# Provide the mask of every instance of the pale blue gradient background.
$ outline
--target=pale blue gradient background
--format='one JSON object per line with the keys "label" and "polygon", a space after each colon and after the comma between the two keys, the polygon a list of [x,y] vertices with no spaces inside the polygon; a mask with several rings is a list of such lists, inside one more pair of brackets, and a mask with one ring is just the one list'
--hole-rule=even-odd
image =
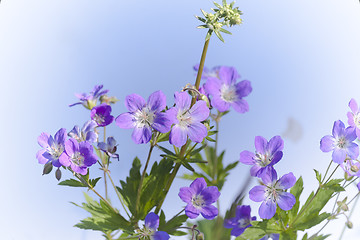
{"label": "pale blue gradient background", "polygon": [[[103,84],[115,96],[123,101],[127,94],[137,93],[145,97],[160,88],[167,96],[167,104],[173,104],[172,95],[187,83],[193,83],[195,78],[192,66],[199,61],[206,31],[194,28],[200,23],[192,16],[200,13],[200,7],[208,11],[212,6],[211,0],[153,1],[139,0],[135,1],[107,0],[102,1],[66,0],[3,0],[0,6],[0,73],[2,109],[0,120],[2,131],[0,139],[1,152],[0,189],[0,239],[49,240],[101,239],[97,233],[71,227],[88,214],[84,211],[72,205],[69,201],[80,203],[83,199],[82,189],[57,186],[57,182],[53,175],[41,176],[42,166],[38,164],[35,155],[39,148],[36,138],[43,131],[53,134],[61,127],[71,129],[75,124],[82,125],[89,117],[89,112],[79,106],[72,108],[66,106],[76,101],[74,92],[89,92],[95,84]],[[253,91],[247,99],[250,105],[250,112],[243,115],[232,112],[221,122],[220,149],[226,148],[225,162],[229,163],[238,159],[240,151],[253,149],[254,136],[261,135],[268,139],[285,131],[288,117],[296,118],[304,128],[303,137],[298,143],[285,140],[284,159],[276,165],[280,175],[293,171],[296,177],[305,176],[305,194],[316,188],[312,169],[316,168],[324,172],[331,155],[320,152],[319,143],[321,137],[331,132],[333,122],[338,119],[346,120],[347,104],[353,96],[360,103],[360,3],[356,0],[277,0],[250,0],[236,3],[244,13],[242,26],[231,29],[233,36],[225,36],[225,45],[216,38],[211,39],[206,62],[206,66],[225,65],[235,66],[243,78],[252,81]],[[119,142],[120,163],[115,161],[111,168],[114,179],[125,179],[133,157],[137,155],[144,161],[148,145],[137,146],[130,139],[131,131],[123,130],[113,125],[108,130]],[[222,194],[221,213],[230,204],[248,173],[248,167],[240,164],[231,174]],[[175,182],[165,205],[169,216],[179,211],[184,204],[177,198],[178,188],[190,183],[179,179]],[[356,239],[360,232],[360,207],[357,208],[353,216],[355,229],[347,231],[344,239]],[[330,239],[336,239],[343,225],[344,217],[325,228],[325,233],[335,233]],[[115,116],[127,110],[120,101],[112,110]],[[246,200],[245,204],[252,204],[254,215],[259,205]],[[70,177],[70,173],[63,173],[63,178]],[[153,161],[157,159],[155,151]]]}

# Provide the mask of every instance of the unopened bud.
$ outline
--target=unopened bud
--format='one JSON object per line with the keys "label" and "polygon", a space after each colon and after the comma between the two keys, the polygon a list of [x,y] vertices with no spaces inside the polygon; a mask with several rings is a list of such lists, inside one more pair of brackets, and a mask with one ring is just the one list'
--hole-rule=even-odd
{"label": "unopened bud", "polygon": [[196,240],[204,240],[205,238],[204,239],[204,234],[203,233],[199,233],[196,237]]}
{"label": "unopened bud", "polygon": [[357,165],[352,165],[351,167],[351,171],[357,173],[359,171],[359,167],[355,166]]}
{"label": "unopened bud", "polygon": [[210,102],[207,96],[202,94],[200,96],[200,100],[201,100],[205,101],[208,108],[210,108]]}
{"label": "unopened bud", "polygon": [[52,171],[53,166],[51,161],[47,163],[44,165],[43,171],[43,175],[48,174]]}
{"label": "unopened bud", "polygon": [[342,201],[338,201],[337,204],[340,209],[344,211],[348,211],[349,209],[347,203],[346,205],[347,197],[344,197],[346,198]]}
{"label": "unopened bud", "polygon": [[346,223],[345,223],[348,228],[351,229],[353,228],[353,223],[352,222],[348,220]]}
{"label": "unopened bud", "polygon": [[62,173],[61,172],[60,168],[58,168],[55,173],[55,176],[58,181],[60,181]]}
{"label": "unopened bud", "polygon": [[120,100],[115,97],[110,97],[106,95],[102,95],[100,98],[101,103],[105,103],[109,105],[112,104],[113,104],[119,101]]}
{"label": "unopened bud", "polygon": [[345,172],[344,175],[345,180],[347,181],[351,181],[352,180],[354,176],[350,175],[349,173]]}

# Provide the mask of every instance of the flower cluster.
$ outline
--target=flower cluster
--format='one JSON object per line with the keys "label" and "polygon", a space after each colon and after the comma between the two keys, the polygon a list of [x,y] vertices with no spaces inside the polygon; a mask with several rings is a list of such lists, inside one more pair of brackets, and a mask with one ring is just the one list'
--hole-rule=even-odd
{"label": "flower cluster", "polygon": [[350,99],[349,105],[351,112],[347,113],[349,127],[345,127],[345,124],[340,120],[335,121],[333,127],[332,131],[332,135],[327,135],[322,138],[320,142],[320,147],[321,151],[326,152],[332,152],[332,161],[335,163],[340,165],[349,176],[360,176],[360,163],[357,159],[359,155],[359,146],[354,142],[360,135],[360,116],[359,109],[357,103],[354,99]]}
{"label": "flower cluster", "polygon": [[286,211],[291,210],[296,201],[295,197],[290,193],[285,191],[290,188],[295,184],[296,180],[295,176],[291,172],[282,176],[279,180],[277,177],[277,173],[273,165],[277,163],[282,159],[284,143],[280,136],[274,136],[268,141],[264,138],[258,135],[255,139],[255,153],[244,151],[240,153],[240,162],[249,165],[253,165],[250,171],[251,175],[261,178],[262,182],[261,186],[256,186],[251,189],[249,193],[249,198],[256,202],[262,202],[262,203],[259,209],[259,216],[264,219],[271,219],[275,214],[277,206]]}

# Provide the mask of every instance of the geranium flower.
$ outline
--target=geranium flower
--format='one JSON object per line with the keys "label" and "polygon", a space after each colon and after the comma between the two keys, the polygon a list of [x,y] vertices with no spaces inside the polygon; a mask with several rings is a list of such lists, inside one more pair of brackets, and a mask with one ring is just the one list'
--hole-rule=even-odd
{"label": "geranium flower", "polygon": [[268,240],[270,238],[272,240],[279,240],[279,238],[280,234],[268,234],[266,235],[262,238],[258,240]]}
{"label": "geranium flower", "polygon": [[73,171],[82,175],[86,175],[87,173],[87,168],[96,163],[97,161],[97,157],[93,152],[93,148],[91,144],[85,141],[86,142],[77,142],[75,139],[71,138],[65,142],[65,153],[67,154],[62,155],[60,159],[59,160],[62,165],[66,167],[70,166]]}
{"label": "geranium flower", "polygon": [[97,146],[100,150],[104,152],[109,156],[113,158],[115,158],[119,160],[119,154],[116,153],[117,149],[117,147],[116,140],[112,137],[108,137],[107,139],[107,143],[103,142],[99,142],[97,145]]}
{"label": "geranium flower", "polygon": [[245,230],[247,228],[251,226],[251,221],[255,221],[257,217],[251,217],[250,212],[252,211],[251,210],[250,206],[246,205],[240,205],[242,206],[237,206],[235,216],[234,218],[224,220],[224,227],[227,228],[233,228],[231,231],[231,235],[236,237],[241,235]]}
{"label": "geranium flower", "polygon": [[250,81],[246,80],[236,83],[236,79],[239,77],[237,72],[235,68],[222,66],[218,71],[218,78],[214,77],[208,77],[207,81],[204,85],[205,90],[208,94],[212,95],[211,101],[211,105],[217,109],[222,112],[228,111],[231,105],[237,112],[242,113],[249,111],[249,107],[247,101],[242,99],[251,93],[252,89]]}
{"label": "geranium flower", "polygon": [[167,111],[169,117],[174,125],[171,130],[169,137],[169,142],[177,147],[181,147],[185,144],[188,136],[193,142],[200,143],[207,135],[207,128],[200,122],[207,119],[209,115],[210,111],[206,104],[206,102],[201,100],[197,101],[190,109],[191,103],[191,98],[187,92],[176,92],[175,95],[175,101],[176,105]]}
{"label": "geranium flower", "polygon": [[98,135],[94,130],[97,125],[95,121],[91,120],[90,120],[86,122],[80,130],[79,126],[76,125],[68,134],[68,136],[77,140],[78,142],[87,141],[90,143],[93,143],[97,141]]}
{"label": "geranium flower", "polygon": [[167,113],[161,112],[166,106],[166,98],[164,94],[160,91],[156,91],[149,96],[147,103],[145,101],[142,97],[136,94],[127,95],[126,99],[125,104],[129,112],[123,113],[119,115],[116,119],[116,125],[122,128],[127,129],[134,128],[132,135],[133,141],[138,144],[146,143],[150,141],[152,136],[152,128],[162,133],[165,133],[169,131],[171,126],[171,122],[167,116]]}
{"label": "geranium flower", "polygon": [[178,195],[183,201],[187,203],[187,205],[185,208],[185,213],[189,218],[193,219],[199,216],[200,212],[204,218],[210,220],[214,218],[218,215],[218,209],[214,206],[210,204],[216,202],[220,195],[217,187],[213,186],[207,187],[206,181],[202,178],[197,178],[191,183],[190,187],[181,187]]}
{"label": "geranium flower", "polygon": [[357,144],[353,142],[356,138],[356,133],[354,127],[349,127],[345,129],[344,123],[340,120],[334,122],[332,133],[332,135],[328,135],[323,137],[320,142],[320,149],[324,152],[328,152],[333,151],[332,156],[332,160],[336,163],[340,164],[343,163],[347,156],[352,159],[356,159],[359,154],[359,149]]}
{"label": "geranium flower", "polygon": [[256,151],[253,153],[248,151],[244,151],[240,153],[240,159],[239,161],[245,164],[254,166],[250,169],[251,176],[256,176],[261,178],[265,175],[277,174],[276,173],[273,165],[280,161],[283,155],[282,151],[284,146],[284,142],[280,136],[275,136],[271,138],[269,142],[264,138],[260,136],[255,136],[255,147]]}
{"label": "geranium flower", "polygon": [[39,145],[43,148],[37,152],[36,157],[37,158],[39,163],[41,164],[45,164],[49,162],[50,162],[56,167],[61,167],[61,162],[60,164],[59,159],[64,153],[66,137],[66,129],[62,128],[60,130],[59,129],[53,138],[50,134],[44,132],[38,137],[38,141]]}
{"label": "geranium flower", "polygon": [[95,85],[94,88],[89,94],[85,93],[79,94],[75,94],[76,97],[79,98],[80,102],[75,103],[68,106],[71,107],[80,104],[81,104],[86,108],[90,110],[97,104],[97,100],[102,96],[106,94],[109,90],[101,90],[103,87],[103,85]]}
{"label": "geranium flower", "polygon": [[91,113],[91,119],[95,121],[96,122],[98,126],[103,127],[108,125],[112,123],[114,119],[114,118],[111,114],[112,108],[111,110],[111,106],[104,103],[104,104],[99,105],[92,108]]}
{"label": "geranium flower", "polygon": [[159,216],[156,214],[152,212],[150,212],[145,218],[145,225],[143,229],[141,230],[140,235],[140,239],[144,239],[159,240],[167,240],[170,238],[169,234],[163,231],[155,231],[158,229],[159,225]]}
{"label": "geranium flower", "polygon": [[287,211],[292,208],[296,201],[295,197],[290,193],[289,193],[284,190],[291,188],[295,184],[296,180],[295,176],[291,172],[284,175],[278,180],[276,174],[268,177],[264,177],[263,180],[264,185],[256,186],[251,189],[249,193],[249,198],[256,202],[262,202],[262,203],[259,209],[259,216],[264,219],[271,219],[275,215],[277,204],[282,210]]}
{"label": "geranium flower", "polygon": [[354,100],[356,99],[351,99],[349,103],[349,106],[351,110],[352,111],[347,113],[348,119],[348,124],[356,129],[356,134],[359,139],[360,137],[360,110],[356,101]]}

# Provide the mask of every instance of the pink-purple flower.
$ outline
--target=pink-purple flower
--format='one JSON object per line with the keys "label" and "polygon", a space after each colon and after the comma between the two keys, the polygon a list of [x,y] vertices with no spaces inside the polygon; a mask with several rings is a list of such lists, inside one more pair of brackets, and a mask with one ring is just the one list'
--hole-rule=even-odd
{"label": "pink-purple flower", "polygon": [[205,218],[209,220],[215,218],[218,214],[218,209],[214,206],[210,204],[216,202],[220,195],[217,187],[213,186],[207,187],[206,181],[202,178],[197,178],[191,183],[190,187],[181,187],[178,195],[183,201],[187,203],[187,205],[185,208],[185,213],[189,218],[193,219],[197,217],[201,214]]}
{"label": "pink-purple flower", "polygon": [[206,102],[201,100],[196,102],[190,109],[191,103],[191,98],[187,92],[176,92],[175,95],[175,101],[176,105],[167,111],[169,117],[174,125],[171,130],[169,137],[169,142],[177,147],[183,146],[186,142],[188,137],[194,142],[201,143],[207,135],[207,129],[205,125],[200,122],[208,118],[210,111],[206,104]]}
{"label": "pink-purple flower", "polygon": [[320,149],[324,152],[328,152],[332,151],[332,160],[336,163],[340,164],[344,162],[347,157],[351,159],[356,159],[359,154],[359,149],[357,144],[353,142],[356,138],[356,133],[354,127],[347,127],[346,129],[344,123],[340,120],[334,122],[332,133],[332,135],[327,135],[322,138],[320,142]]}
{"label": "pink-purple flower", "polygon": [[212,96],[211,101],[211,105],[217,109],[221,112],[228,111],[231,105],[237,112],[242,113],[249,111],[249,107],[247,101],[243,99],[251,93],[252,89],[250,81],[246,80],[241,81],[237,83],[235,82],[239,76],[235,68],[231,67],[221,66],[218,70],[218,77],[209,76],[206,83],[204,85],[205,91]]}
{"label": "pink-purple flower", "polygon": [[65,154],[62,155],[59,160],[62,165],[66,167],[71,167],[72,171],[73,171],[82,175],[86,175],[87,173],[87,168],[96,163],[97,161],[97,157],[93,152],[93,148],[91,144],[85,141],[86,142],[79,142],[72,138],[71,138],[65,142]]}
{"label": "pink-purple flower", "polygon": [[139,239],[143,239],[159,240],[167,240],[170,238],[169,234],[163,231],[155,231],[158,229],[159,225],[159,216],[156,214],[152,212],[150,212],[145,218],[145,225],[143,229],[141,230]]}
{"label": "pink-purple flower", "polygon": [[360,137],[360,108],[359,108],[357,103],[355,99],[351,99],[349,103],[349,106],[351,110],[352,111],[347,113],[348,119],[348,124],[356,129],[356,134],[359,139]]}
{"label": "pink-purple flower", "polygon": [[105,142],[99,142],[97,145],[97,146],[100,150],[104,152],[109,156],[113,158],[115,158],[119,160],[119,154],[116,153],[117,149],[117,146],[116,141],[113,137],[109,137],[108,136],[106,144]]}
{"label": "pink-purple flower", "polygon": [[249,198],[256,202],[262,202],[262,203],[259,209],[259,216],[264,219],[271,219],[275,215],[277,204],[282,210],[286,211],[290,210],[294,205],[296,201],[295,197],[290,193],[284,190],[291,188],[295,184],[296,180],[295,176],[291,172],[284,175],[278,180],[276,175],[272,175],[271,177],[267,177],[263,178],[263,185],[253,187],[249,193]]}
{"label": "pink-purple flower", "polygon": [[262,136],[255,136],[255,149],[256,149],[255,153],[246,150],[240,153],[240,159],[239,161],[245,164],[249,165],[253,165],[250,171],[251,175],[262,178],[266,175],[272,175],[276,174],[275,170],[273,165],[280,161],[283,155],[282,151],[284,146],[284,142],[280,136],[275,136],[271,138],[269,142]]}
{"label": "pink-purple flower", "polygon": [[123,113],[119,115],[116,119],[116,125],[122,128],[127,129],[134,128],[132,135],[133,141],[138,144],[146,143],[150,141],[152,136],[152,128],[159,132],[164,133],[168,132],[171,126],[171,122],[168,117],[166,113],[160,111],[165,110],[166,104],[166,98],[164,94],[160,91],[156,91],[149,96],[147,102],[140,96],[136,94],[127,95],[126,99],[125,104],[129,112]]}
{"label": "pink-purple flower", "polygon": [[99,105],[92,108],[91,111],[91,119],[96,122],[98,126],[103,127],[104,127],[112,123],[114,119],[114,118],[111,114],[112,108],[111,110],[111,106],[104,103],[104,104]]}
{"label": "pink-purple flower", "polygon": [[251,217],[250,212],[251,214],[251,210],[250,206],[246,205],[240,205],[242,206],[237,206],[235,216],[234,218],[226,219],[224,221],[224,227],[227,228],[232,228],[231,233],[232,236],[240,236],[245,230],[247,228],[251,226],[251,221],[255,221],[256,217],[255,216]]}
{"label": "pink-purple flower", "polygon": [[76,105],[81,104],[85,107],[90,110],[95,106],[96,106],[97,102],[101,96],[105,95],[110,90],[102,90],[103,86],[104,85],[95,85],[94,88],[89,94],[85,93],[79,94],[75,94],[76,96],[80,101],[73,104],[69,105],[71,107]]}
{"label": "pink-purple flower", "polygon": [[49,134],[44,132],[38,137],[38,141],[39,145],[44,149],[39,150],[36,155],[37,159],[40,164],[45,164],[49,162],[50,162],[56,167],[61,167],[61,163],[59,162],[59,158],[64,155],[66,137],[67,137],[66,133],[66,129],[62,128],[61,129],[57,131],[54,137],[53,137]]}

